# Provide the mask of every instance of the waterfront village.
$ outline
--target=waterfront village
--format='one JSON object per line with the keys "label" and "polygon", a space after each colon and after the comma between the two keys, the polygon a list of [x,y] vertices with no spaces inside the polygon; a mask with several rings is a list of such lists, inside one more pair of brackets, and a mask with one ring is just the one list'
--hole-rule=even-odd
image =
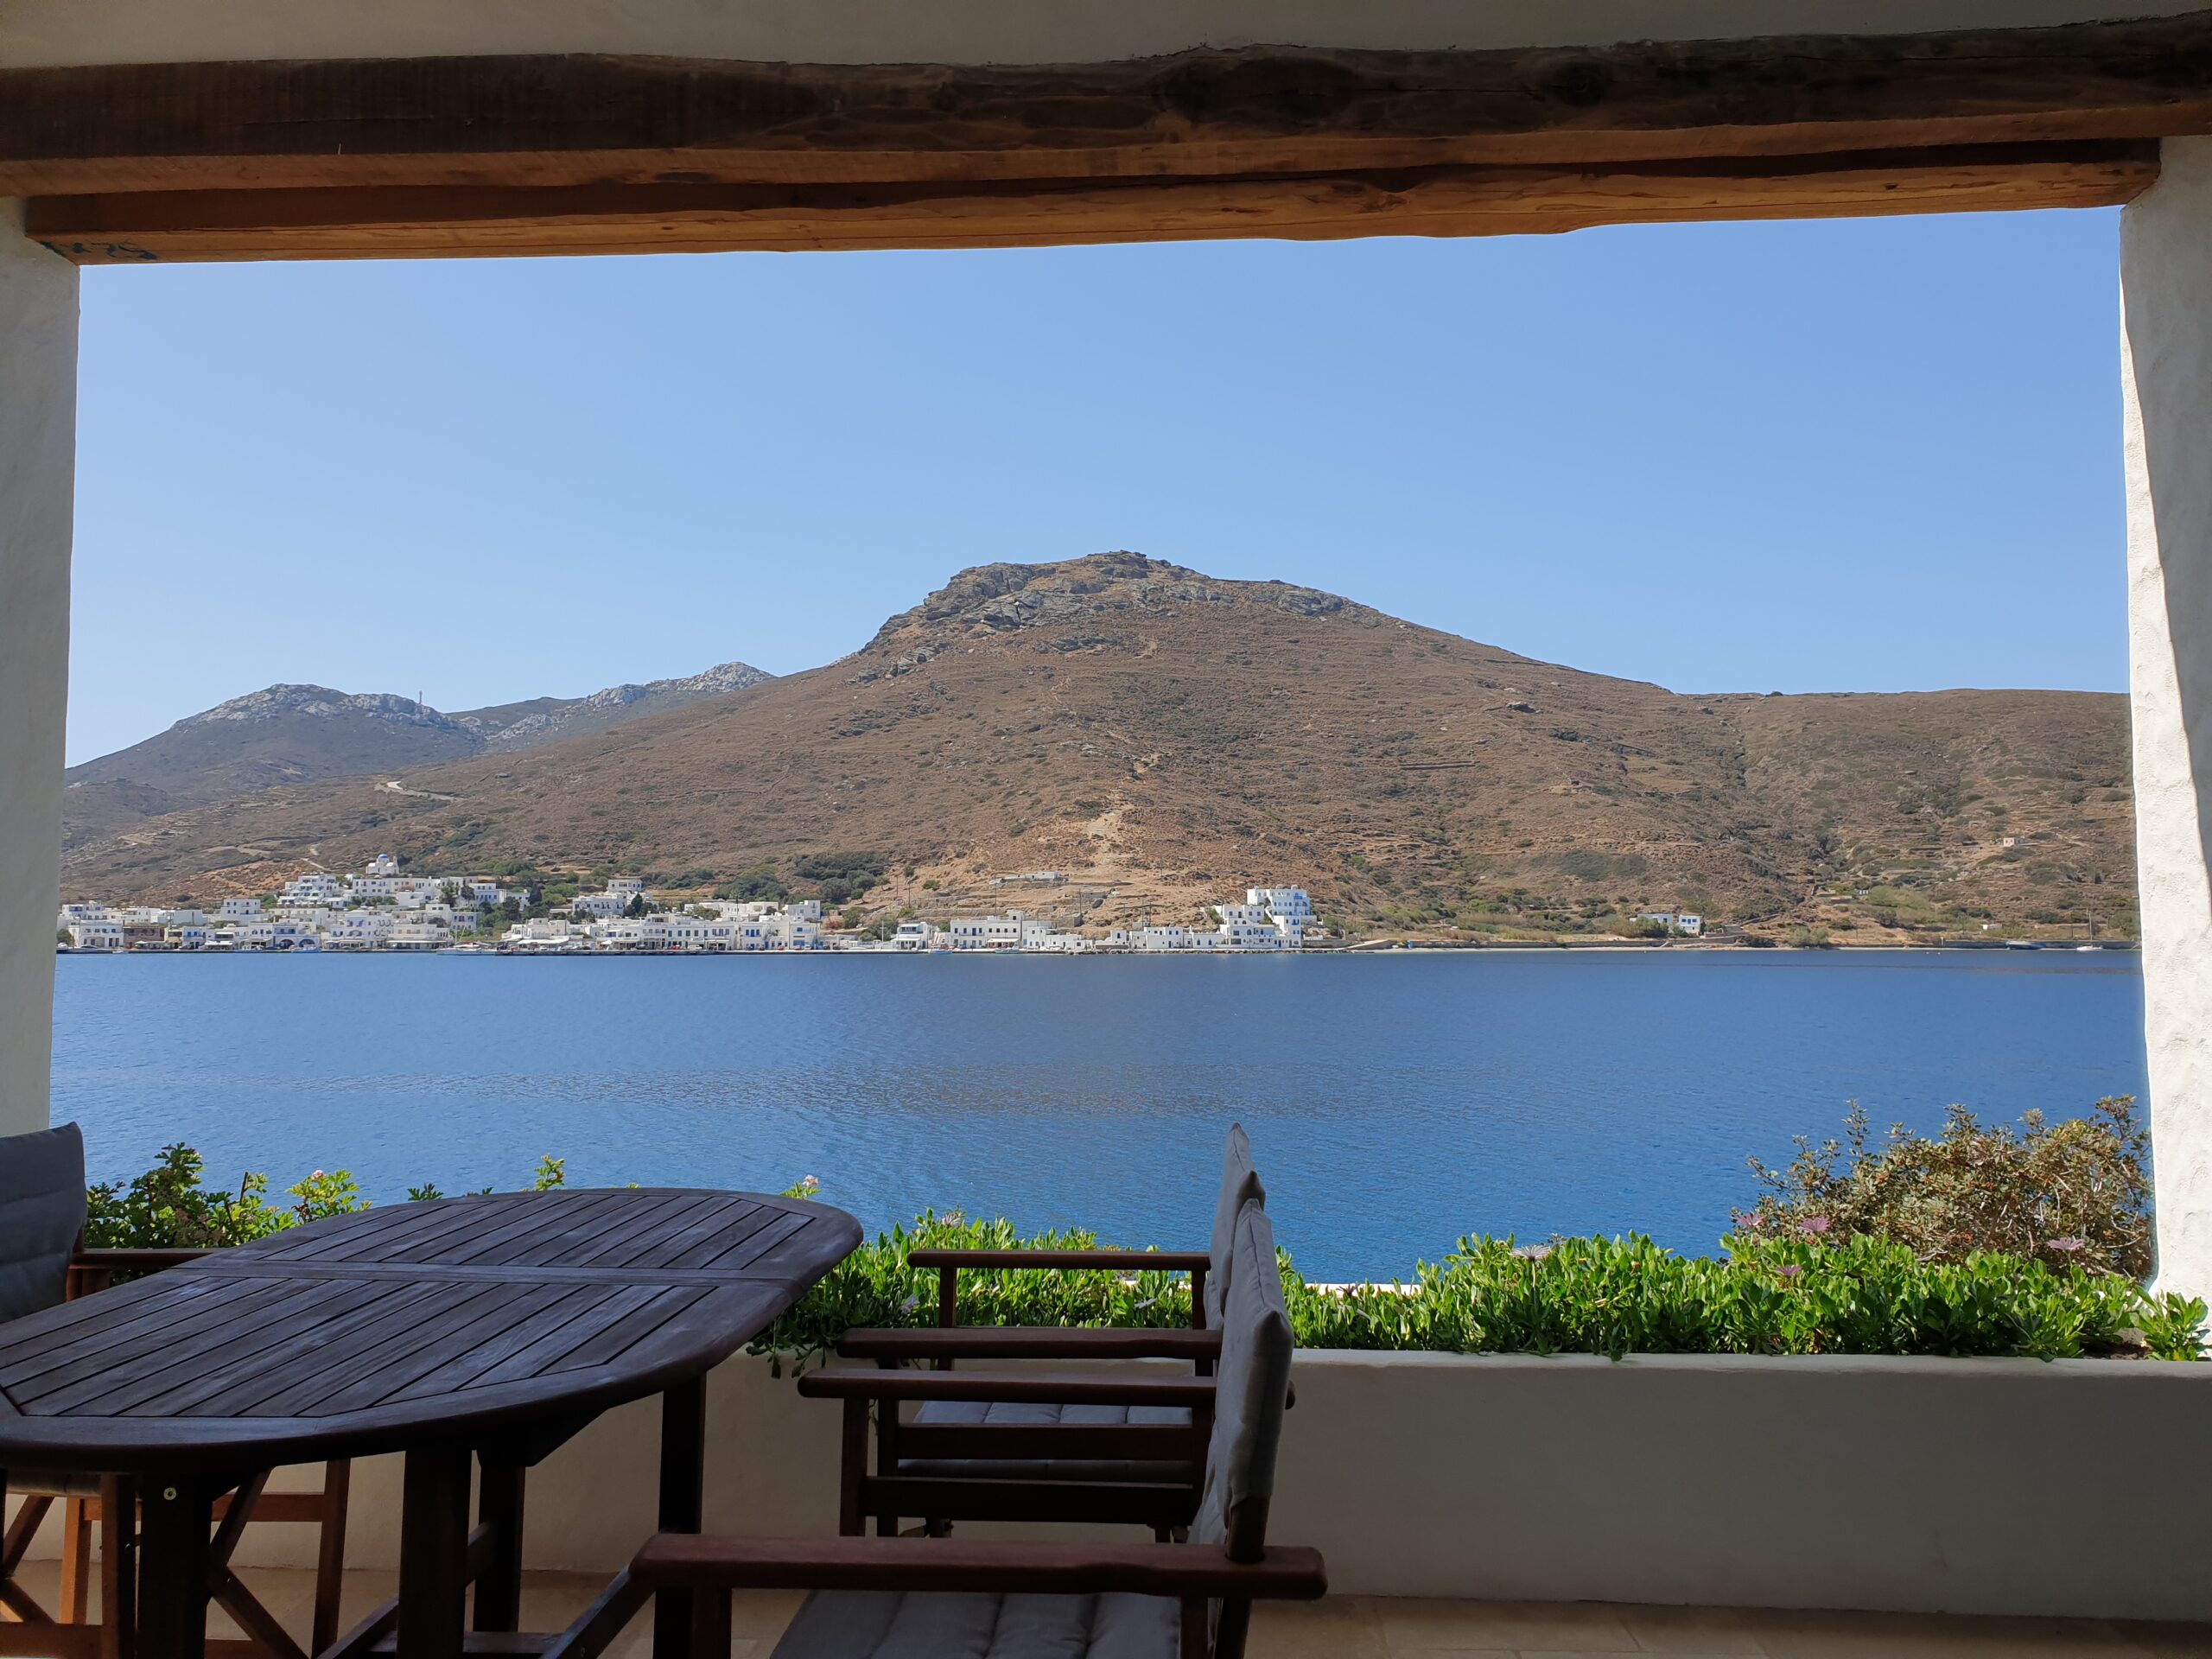
{"label": "waterfront village", "polygon": [[[57,947],[73,952],[494,951],[504,954],[709,954],[797,951],[1096,953],[1259,952],[1297,950],[1321,932],[1307,892],[1297,887],[1249,887],[1243,900],[1210,906],[1205,923],[1118,927],[1102,938],[1061,931],[1015,908],[998,914],[898,918],[886,936],[827,925],[820,899],[662,901],[636,877],[608,876],[605,889],[543,906],[530,889],[478,877],[403,874],[397,860],[387,853],[354,875],[316,872],[294,876],[277,893],[224,899],[216,910],[68,902],[57,915]],[[1059,879],[1051,872],[1031,872],[1021,881],[1050,884]]]}

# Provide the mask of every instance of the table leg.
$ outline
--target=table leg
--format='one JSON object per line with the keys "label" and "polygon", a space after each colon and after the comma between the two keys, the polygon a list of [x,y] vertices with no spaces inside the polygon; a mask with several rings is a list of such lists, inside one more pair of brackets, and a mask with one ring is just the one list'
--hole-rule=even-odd
{"label": "table leg", "polygon": [[500,1460],[495,1454],[480,1455],[479,1521],[491,1530],[491,1558],[475,1582],[472,1626],[478,1632],[514,1632],[519,1630],[519,1605],[525,1471],[522,1465]]}
{"label": "table leg", "polygon": [[213,1505],[219,1486],[191,1478],[154,1476],[144,1484],[140,1522],[137,1649],[140,1659],[203,1659],[211,1584]]}
{"label": "table leg", "polygon": [[472,1454],[467,1444],[449,1442],[412,1447],[405,1453],[397,1647],[409,1659],[459,1659],[464,1649],[465,1607],[467,1578],[468,1503]]}
{"label": "table leg", "polygon": [[[663,1394],[658,1528],[662,1532],[698,1533],[703,1519],[703,1468],[705,1431],[705,1381],[703,1376],[673,1386]],[[694,1654],[693,1592],[683,1589],[663,1589],[657,1593],[654,1622],[654,1659],[727,1659],[727,1655]]]}

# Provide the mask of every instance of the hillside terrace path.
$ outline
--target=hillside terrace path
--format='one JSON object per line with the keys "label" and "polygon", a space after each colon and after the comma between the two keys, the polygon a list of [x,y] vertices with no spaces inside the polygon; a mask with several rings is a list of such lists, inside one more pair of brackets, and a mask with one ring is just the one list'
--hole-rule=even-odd
{"label": "hillside terrace path", "polygon": [[[524,1472],[608,1408],[657,1393],[663,1396],[660,1529],[696,1530],[701,1517],[706,1373],[761,1332],[860,1243],[858,1223],[830,1206],[753,1193],[644,1188],[485,1195],[379,1207],[298,1228],[0,1326],[0,1466],[132,1477],[143,1503],[138,1630],[140,1659],[198,1659],[205,1646],[213,1500],[283,1465],[399,1451],[406,1453],[399,1591],[334,1651],[365,1652],[392,1635],[410,1659],[447,1659],[467,1650],[462,1609],[473,1578],[477,1630],[495,1635],[517,1630]],[[657,1649],[667,1659],[686,1647],[690,1610],[665,1595],[656,1614]],[[481,1524],[472,1535],[467,1515],[473,1465],[481,1462]]]}

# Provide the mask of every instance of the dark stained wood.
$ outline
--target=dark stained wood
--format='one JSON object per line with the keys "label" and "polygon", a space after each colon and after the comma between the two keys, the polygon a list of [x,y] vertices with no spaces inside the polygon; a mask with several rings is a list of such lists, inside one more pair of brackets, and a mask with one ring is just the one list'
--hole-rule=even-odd
{"label": "dark stained wood", "polygon": [[231,260],[524,256],[644,252],[1018,247],[1253,238],[1314,240],[1389,235],[1450,237],[1563,232],[1601,225],[2033,210],[2123,205],[2156,181],[2158,149],[2152,141],[2070,141],[2051,143],[1827,154],[1804,158],[1636,162],[1601,166],[1452,167],[1262,178],[867,186],[645,185],[524,189],[475,187],[245,190],[45,197],[26,207],[29,234],[79,264]]}
{"label": "dark stained wood", "polygon": [[321,1493],[316,1585],[312,1613],[311,1647],[318,1656],[333,1644],[338,1635],[350,1492],[350,1461],[342,1458],[327,1461]]}
{"label": "dark stained wood", "polygon": [[[658,1532],[667,1534],[697,1533],[703,1520],[703,1468],[706,1423],[705,1383],[702,1376],[663,1393],[659,1462]],[[655,1659],[687,1659],[693,1652],[696,1613],[693,1594],[684,1587],[664,1588],[657,1598],[654,1622]],[[726,1633],[722,1653],[728,1652]]]}
{"label": "dark stained wood", "polygon": [[399,1607],[396,1626],[398,1650],[412,1659],[460,1659],[464,1645],[464,1605],[468,1581],[467,1541],[471,1455],[466,1441],[438,1440],[409,1449],[403,1471],[405,1518],[401,1548]]}
{"label": "dark stained wood", "polygon": [[[142,1570],[145,1659],[200,1653],[209,1592],[282,1659],[296,1652],[226,1567],[238,1533],[256,1511],[327,1515],[346,1491],[346,1457],[382,1450],[408,1452],[401,1606],[336,1640],[336,1603],[317,1604],[316,1643],[326,1657],[369,1653],[390,1639],[411,1656],[460,1652],[464,1588],[477,1579],[485,1639],[523,1653],[550,1641],[512,1635],[522,1469],[610,1405],[669,1390],[677,1401],[664,1456],[663,1529],[698,1525],[705,1372],[753,1338],[860,1241],[857,1224],[826,1206],[747,1194],[627,1189],[456,1198],[343,1217],[202,1259],[0,1328],[0,1466],[89,1471],[137,1478],[148,1516]],[[323,1494],[264,1498],[254,1476],[224,1505],[222,1533],[209,1546],[214,1495],[238,1483],[238,1470],[334,1459]],[[486,1454],[485,1524],[470,1532],[467,1510],[473,1450]],[[664,1652],[678,1653],[694,1623],[688,1610]],[[335,1565],[343,1533],[326,1528],[323,1548]]]}
{"label": "dark stained wood", "polygon": [[836,1347],[841,1357],[861,1358],[1058,1358],[1080,1360],[1155,1357],[1208,1360],[1218,1357],[1220,1343],[1218,1332],[1191,1329],[1077,1328],[957,1326],[931,1329],[857,1329],[845,1334]]}
{"label": "dark stained wood", "polygon": [[1087,1523],[1173,1526],[1187,1524],[1195,1509],[1192,1481],[1127,1482],[1040,1478],[1002,1479],[869,1475],[859,1483],[859,1504],[862,1514],[950,1520],[1053,1522],[1080,1520]]}
{"label": "dark stained wood", "polygon": [[1117,1405],[1162,1407],[1211,1408],[1216,1386],[1212,1378],[1149,1376],[1087,1376],[1046,1373],[851,1371],[811,1371],[798,1378],[798,1391],[808,1397]]}
{"label": "dark stained wood", "polygon": [[[207,1613],[211,1588],[211,1540],[213,1487],[200,1476],[181,1476],[148,1484],[143,1491],[140,1521],[140,1569],[137,1643],[149,1656],[197,1655],[206,1640]],[[107,1296],[123,1295],[126,1291],[110,1291]]]}
{"label": "dark stained wood", "polygon": [[1054,1271],[1191,1271],[1211,1266],[1211,1255],[1204,1251],[1166,1251],[1122,1249],[995,1249],[922,1248],[908,1252],[908,1266],[922,1269],[952,1268]]}
{"label": "dark stained wood", "polygon": [[2050,27],[1440,52],[1311,49],[1264,45],[1136,60],[1059,66],[813,65],[574,55],[110,65],[0,71],[0,194],[47,195],[196,188],[751,183],[843,184],[1253,175],[1453,164],[1520,165],[1785,156],[1905,146],[2150,137],[2212,130],[2212,15]]}
{"label": "dark stained wood", "polygon": [[1124,1592],[1147,1595],[1316,1599],[1326,1593],[1326,1572],[1318,1552],[1304,1548],[1268,1547],[1255,1561],[1237,1562],[1222,1547],[1194,1544],[1001,1541],[864,1538],[772,1539],[664,1535],[652,1538],[634,1557],[630,1571],[632,1582],[650,1589],[670,1582],[731,1587],[848,1588],[862,1586],[904,1591],[1014,1591],[1034,1593]]}
{"label": "dark stained wood", "polygon": [[486,1457],[481,1460],[479,1475],[479,1524],[488,1531],[493,1555],[477,1580],[472,1610],[472,1626],[476,1632],[515,1632],[519,1627],[525,1468],[520,1465]]}

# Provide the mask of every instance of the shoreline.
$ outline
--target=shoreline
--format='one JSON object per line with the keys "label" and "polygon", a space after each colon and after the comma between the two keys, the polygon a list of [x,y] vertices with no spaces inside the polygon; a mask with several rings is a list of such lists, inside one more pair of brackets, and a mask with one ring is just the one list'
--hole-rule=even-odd
{"label": "shoreline", "polygon": [[2033,941],[1856,944],[1753,946],[1734,942],[1697,944],[1616,940],[1466,942],[1391,940],[1268,950],[1141,950],[1106,949],[1088,951],[913,950],[837,948],[765,950],[505,949],[494,946],[449,947],[433,950],[294,949],[168,950],[56,947],[55,957],[474,957],[662,960],[670,958],[879,957],[973,959],[1072,959],[1103,957],[1169,960],[1276,960],[1305,957],[1563,953],[1788,956],[1860,953],[1939,953],[2140,954],[2140,942]]}

